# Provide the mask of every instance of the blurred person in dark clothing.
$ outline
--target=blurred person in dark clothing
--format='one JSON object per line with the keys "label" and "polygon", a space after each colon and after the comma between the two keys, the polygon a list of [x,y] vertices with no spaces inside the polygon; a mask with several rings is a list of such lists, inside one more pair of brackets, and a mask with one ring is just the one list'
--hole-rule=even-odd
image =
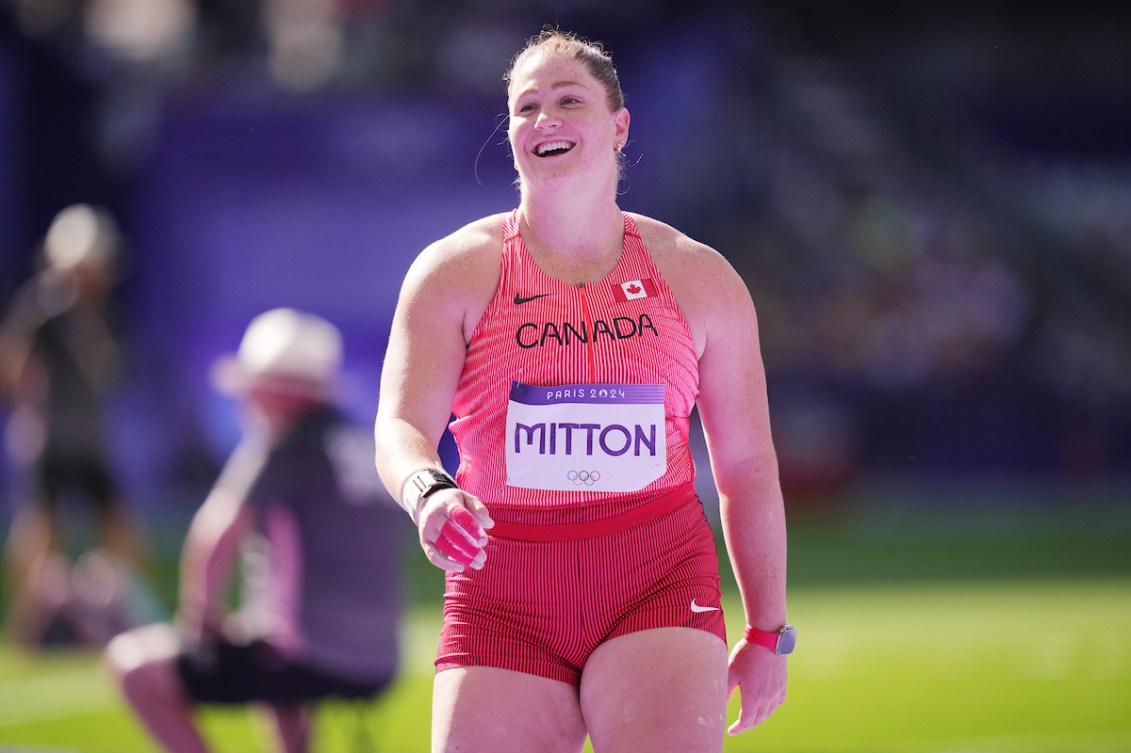
{"label": "blurred person in dark clothing", "polygon": [[[9,453],[28,479],[29,497],[14,514],[6,555],[10,587],[16,598],[11,614],[34,621],[51,600],[53,577],[69,560],[76,542],[68,539],[68,527],[84,514],[96,528],[102,555],[131,571],[145,564],[143,534],[120,497],[120,485],[107,453],[107,401],[122,372],[123,356],[112,313],[111,291],[117,281],[121,240],[114,220],[106,211],[81,203],[63,210],[53,220],[42,246],[42,269],[17,291],[0,327],[0,392],[12,406],[6,441]],[[27,646],[38,642],[30,623],[10,626]]]}
{"label": "blurred person in dark clothing", "polygon": [[[365,698],[378,694],[396,677],[400,604],[398,543],[405,530],[396,505],[383,490],[371,464],[373,441],[348,421],[332,399],[343,355],[340,331],[324,319],[291,309],[276,309],[257,316],[249,325],[235,356],[219,360],[214,375],[218,388],[241,399],[244,435],[190,525],[182,553],[177,623],[150,625],[116,636],[105,652],[106,663],[130,705],[166,751],[208,751],[193,715],[198,704],[255,704],[263,706],[274,726],[280,751],[306,751],[311,736],[312,702],[325,697]],[[230,612],[227,598],[237,574],[241,606]]]}

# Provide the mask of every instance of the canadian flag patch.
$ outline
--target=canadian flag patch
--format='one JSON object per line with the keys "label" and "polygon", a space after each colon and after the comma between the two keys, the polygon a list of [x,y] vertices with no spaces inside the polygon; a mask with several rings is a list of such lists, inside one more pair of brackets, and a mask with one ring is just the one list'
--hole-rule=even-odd
{"label": "canadian flag patch", "polygon": [[657,288],[651,279],[637,279],[626,281],[612,287],[613,296],[616,301],[621,302],[643,298],[658,296]]}

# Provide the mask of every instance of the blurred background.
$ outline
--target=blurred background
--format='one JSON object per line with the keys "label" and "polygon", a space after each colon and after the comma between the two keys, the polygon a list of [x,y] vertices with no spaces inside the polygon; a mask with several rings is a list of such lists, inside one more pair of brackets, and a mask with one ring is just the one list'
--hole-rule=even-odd
{"label": "blurred background", "polygon": [[[965,0],[931,3],[819,0],[666,2],[579,0],[1,0],[0,5],[0,305],[35,272],[41,242],[56,212],[79,201],[107,208],[124,238],[124,275],[115,293],[125,334],[126,378],[114,396],[111,449],[134,507],[165,558],[174,558],[187,522],[239,434],[230,403],[208,387],[210,364],[236,346],[249,318],[275,305],[305,308],[335,321],[346,336],[349,412],[367,424],[376,408],[380,365],[400,280],[419,249],[472,219],[516,205],[500,74],[525,39],[549,23],[600,41],[614,54],[633,118],[621,207],[665,220],[725,254],[746,279],[758,306],[774,427],[787,503],[799,535],[791,540],[791,578],[804,586],[873,573],[886,578],[1085,571],[1105,575],[1131,573],[1131,89],[1131,5],[1124,2],[1016,5]],[[1014,549],[1004,535],[961,549],[921,534],[945,520],[999,532],[1036,520],[1052,523]],[[21,475],[8,458],[0,469],[0,533],[22,502]],[[897,535],[870,539],[863,559],[823,523],[850,520]],[[715,499],[700,442],[701,493],[710,511]],[[1119,682],[1113,705],[1127,702],[1125,640]]]}
{"label": "blurred background", "polygon": [[784,484],[797,505],[828,503],[831,494],[874,483],[1035,485],[1060,499],[1126,482],[1131,466],[1131,15],[1125,3],[1081,3],[1014,14],[992,3],[682,2],[398,2],[394,0],[8,0],[0,26],[0,299],[32,272],[34,252],[54,214],[73,201],[105,205],[117,218],[127,242],[126,276],[118,291],[128,330],[129,382],[121,392],[115,444],[140,509],[149,518],[175,513],[180,491],[211,479],[210,461],[232,443],[235,430],[229,408],[209,393],[209,361],[233,347],[249,317],[277,304],[309,308],[346,330],[357,415],[372,415],[380,359],[400,279],[420,248],[474,218],[515,205],[500,76],[511,53],[544,24],[556,23],[602,41],[614,53],[634,118],[622,207],[661,217],[726,254],[746,278],[759,307]]}
{"label": "blurred background", "polygon": [[379,364],[400,278],[421,247],[472,219],[516,204],[505,138],[502,69],[527,36],[552,23],[602,41],[614,53],[634,118],[622,207],[663,218],[726,254],[746,278],[759,308],[783,480],[794,507],[837,505],[860,489],[1026,488],[1025,499],[1065,504],[1126,488],[1131,464],[1131,13],[1126,4],[1084,2],[1013,13],[996,3],[680,2],[406,2],[394,0],[7,0],[0,15],[0,302],[33,272],[36,249],[55,213],[74,201],[103,205],[117,218],[126,241],[126,274],[118,292],[128,340],[128,380],[118,397],[115,448],[139,511],[155,521],[191,511],[237,431],[229,407],[210,393],[206,376],[211,359],[233,348],[249,317],[278,304],[307,308],[335,321],[347,335],[353,410],[366,421],[376,405]]}

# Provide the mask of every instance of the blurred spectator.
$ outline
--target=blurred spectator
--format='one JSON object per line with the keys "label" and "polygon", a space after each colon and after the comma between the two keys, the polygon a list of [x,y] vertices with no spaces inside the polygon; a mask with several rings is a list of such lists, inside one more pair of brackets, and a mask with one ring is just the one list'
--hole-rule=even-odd
{"label": "blurred spectator", "polygon": [[116,281],[120,239],[113,219],[103,211],[81,203],[62,210],[51,224],[43,245],[44,268],[18,292],[0,328],[0,387],[13,405],[6,438],[9,453],[29,478],[30,497],[15,514],[7,548],[9,584],[16,597],[10,627],[28,647],[41,644],[34,626],[51,624],[38,610],[58,598],[51,595],[62,581],[55,575],[71,572],[65,561],[87,542],[75,531],[79,523],[92,522],[97,530],[95,538],[116,568],[133,569],[144,565],[146,557],[140,529],[120,497],[120,482],[108,456],[107,399],[122,370],[122,353],[111,310],[110,292]]}
{"label": "blurred spectator", "polygon": [[47,552],[32,562],[13,602],[9,621],[12,641],[28,650],[62,647],[102,648],[114,636],[128,629],[162,619],[164,610],[156,596],[134,570],[125,566],[104,550],[96,549],[82,554],[72,566],[69,558],[58,552]]}
{"label": "blurred spectator", "polygon": [[[240,398],[245,409],[244,435],[191,524],[183,548],[177,625],[151,625],[120,635],[107,647],[106,662],[128,701],[156,739],[169,751],[204,751],[208,748],[190,713],[196,704],[261,704],[272,718],[281,752],[305,751],[311,734],[311,702],[328,696],[365,697],[376,695],[392,681],[397,671],[399,618],[398,544],[403,526],[397,507],[382,491],[372,465],[372,439],[348,423],[332,400],[342,358],[342,338],[337,328],[323,319],[291,309],[275,309],[253,319],[235,356],[219,360],[214,375],[218,388]],[[238,579],[243,607],[229,614],[225,608],[239,548],[244,556]]]}

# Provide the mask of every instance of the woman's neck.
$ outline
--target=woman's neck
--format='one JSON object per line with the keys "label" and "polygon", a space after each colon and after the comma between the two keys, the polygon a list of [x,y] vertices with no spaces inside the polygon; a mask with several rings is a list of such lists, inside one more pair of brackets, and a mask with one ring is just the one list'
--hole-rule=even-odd
{"label": "woman's neck", "polygon": [[586,258],[601,260],[613,252],[618,254],[623,242],[624,219],[621,211],[613,201],[585,202],[560,200],[557,196],[543,202],[524,193],[519,207],[521,232],[526,243],[530,248],[563,256],[570,256],[580,261]]}

